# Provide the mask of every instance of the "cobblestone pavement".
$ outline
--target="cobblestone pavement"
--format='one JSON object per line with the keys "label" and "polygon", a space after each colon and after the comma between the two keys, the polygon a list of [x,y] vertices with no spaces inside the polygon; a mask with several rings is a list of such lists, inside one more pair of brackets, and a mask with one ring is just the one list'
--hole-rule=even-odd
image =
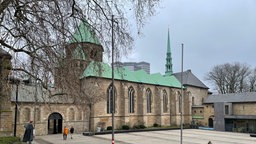
{"label": "cobblestone pavement", "polygon": [[[191,129],[184,129],[183,132],[183,136],[182,140],[183,144],[207,144],[210,140],[214,144],[251,144],[256,143],[256,138],[252,137],[248,134],[240,133],[222,132],[205,130]],[[137,132],[125,133],[115,134],[115,144],[168,144],[166,143],[175,144],[180,144],[180,130],[167,130],[165,131],[159,131]],[[112,135],[110,134],[103,135],[85,136],[81,134],[75,134],[73,139],[68,138],[67,140],[63,140],[61,134],[55,134],[57,135],[52,135],[38,136],[33,144],[111,144],[111,139]]]}

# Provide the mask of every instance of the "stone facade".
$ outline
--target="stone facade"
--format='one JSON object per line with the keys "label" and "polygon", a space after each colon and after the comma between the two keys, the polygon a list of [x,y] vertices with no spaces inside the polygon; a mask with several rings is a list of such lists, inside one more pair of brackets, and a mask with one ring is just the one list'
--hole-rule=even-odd
{"label": "stone facade", "polygon": [[[36,135],[43,135],[50,134],[59,133],[63,132],[61,127],[61,131],[53,131],[51,126],[51,122],[50,115],[54,113],[59,113],[62,117],[62,121],[61,123],[62,127],[66,126],[71,127],[72,125],[75,129],[76,133],[80,133],[84,132],[87,128],[88,124],[88,118],[84,115],[86,115],[86,112],[82,109],[72,104],[64,103],[66,104],[42,103],[30,103],[22,102],[24,103],[19,103],[17,121],[17,136],[18,136],[22,137],[24,133],[25,130],[24,125],[29,122],[27,121],[33,120],[33,123],[36,131]],[[14,117],[15,109],[15,105],[16,104],[12,103],[12,107],[13,115]]]}
{"label": "stone facade", "polygon": [[205,111],[207,111],[204,105],[203,106],[203,101],[207,98],[208,94],[208,89],[195,87],[191,86],[187,86],[187,90],[189,91],[190,99],[192,107],[191,111],[192,115],[190,118],[192,119],[190,120],[194,122],[193,123],[199,126],[201,125],[205,126],[209,123],[205,122]]}
{"label": "stone facade", "polygon": [[[128,125],[132,127],[139,124],[143,124],[148,127],[153,126],[153,124],[158,124],[163,126],[180,125],[179,100],[180,89],[167,87],[134,83],[119,81],[115,81],[116,97],[115,124],[115,128],[119,128],[124,125]],[[61,133],[64,126],[74,127],[76,133],[81,133],[89,130],[89,126],[90,126],[92,131],[96,131],[97,127],[101,127],[101,129],[106,129],[106,127],[112,125],[112,114],[107,112],[107,103],[106,98],[92,105],[92,114],[90,118],[88,107],[78,106],[68,102],[64,103],[32,102],[19,101],[18,105],[17,128],[17,135],[22,136],[24,132],[24,126],[29,120],[33,120],[36,131],[36,135],[43,135],[55,133]],[[191,107],[191,103],[188,92],[184,91],[183,108],[183,115],[184,113],[183,123],[191,123]],[[129,109],[128,88],[133,87],[135,91],[135,99],[134,112],[129,114]],[[104,94],[107,98],[107,90],[112,81],[108,79],[98,79],[99,87],[101,87]],[[152,107],[150,113],[147,112],[147,106],[146,89],[150,89],[152,93]],[[51,122],[51,115],[58,113],[61,117],[61,127],[58,131],[58,124]],[[167,111],[163,112],[163,91],[166,91],[168,96],[167,105]],[[12,107],[13,117],[15,113],[15,102],[13,102]],[[57,127],[55,131],[52,130],[52,124]],[[19,93],[20,98],[22,94],[23,93]],[[91,121],[89,125],[89,118]]]}
{"label": "stone facade", "polygon": [[9,94],[10,96],[10,90],[7,83],[7,78],[10,72],[11,66],[11,55],[10,55],[6,52],[0,48],[0,136],[7,136],[11,135],[13,129],[12,128],[12,121],[9,120],[14,118],[12,118],[11,104]]}

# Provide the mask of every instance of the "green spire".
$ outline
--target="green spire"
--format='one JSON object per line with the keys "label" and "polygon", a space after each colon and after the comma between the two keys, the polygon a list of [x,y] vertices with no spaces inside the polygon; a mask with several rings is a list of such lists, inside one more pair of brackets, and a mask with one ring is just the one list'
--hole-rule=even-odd
{"label": "green spire", "polygon": [[90,25],[85,21],[81,23],[78,28],[72,36],[72,38],[69,42],[69,43],[73,43],[86,42],[92,43],[100,45],[99,39],[97,37],[94,31]]}
{"label": "green spire", "polygon": [[167,54],[165,67],[166,67],[165,75],[172,75],[173,74],[172,63],[171,51],[170,42],[169,28],[168,27],[168,32],[167,47]]}

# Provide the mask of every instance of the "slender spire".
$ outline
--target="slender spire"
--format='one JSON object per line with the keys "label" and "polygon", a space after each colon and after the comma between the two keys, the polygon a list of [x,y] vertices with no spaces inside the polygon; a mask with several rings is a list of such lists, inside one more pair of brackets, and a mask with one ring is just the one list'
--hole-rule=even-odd
{"label": "slender spire", "polygon": [[172,75],[173,74],[172,63],[171,51],[170,42],[170,38],[169,29],[168,27],[168,32],[167,47],[167,51],[166,60],[165,69],[166,67],[165,75]]}

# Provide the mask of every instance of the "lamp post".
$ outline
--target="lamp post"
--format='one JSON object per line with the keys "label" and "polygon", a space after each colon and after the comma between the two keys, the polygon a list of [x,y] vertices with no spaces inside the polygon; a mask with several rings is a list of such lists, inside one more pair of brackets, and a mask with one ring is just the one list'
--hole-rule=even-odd
{"label": "lamp post", "polygon": [[183,106],[182,107],[183,103],[183,42],[182,44],[182,49],[181,64],[181,89],[180,104],[180,144],[184,143],[183,142],[183,110],[182,112]]}
{"label": "lamp post", "polygon": [[19,80],[17,80],[15,81],[16,87],[16,93],[15,108],[15,113],[14,128],[14,134],[13,134],[15,138],[16,136],[17,126],[17,122],[18,108],[18,94],[19,84]]}
{"label": "lamp post", "polygon": [[113,14],[111,18],[112,34],[112,144],[116,143],[114,141],[114,121],[115,105],[115,99],[114,92],[115,94],[114,89],[114,16]]}

